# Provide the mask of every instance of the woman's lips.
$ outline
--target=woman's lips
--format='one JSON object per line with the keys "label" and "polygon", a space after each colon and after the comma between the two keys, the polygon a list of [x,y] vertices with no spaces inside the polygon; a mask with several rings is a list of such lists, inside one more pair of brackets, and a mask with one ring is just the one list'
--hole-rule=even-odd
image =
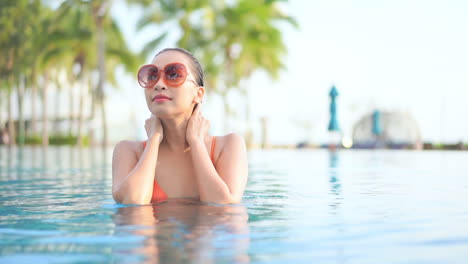
{"label": "woman's lips", "polygon": [[167,100],[172,100],[172,99],[164,95],[160,94],[158,95],[157,95],[153,97],[153,101],[158,102],[163,102]]}
{"label": "woman's lips", "polygon": [[165,98],[161,98],[153,100],[158,103],[170,100],[171,99]]}

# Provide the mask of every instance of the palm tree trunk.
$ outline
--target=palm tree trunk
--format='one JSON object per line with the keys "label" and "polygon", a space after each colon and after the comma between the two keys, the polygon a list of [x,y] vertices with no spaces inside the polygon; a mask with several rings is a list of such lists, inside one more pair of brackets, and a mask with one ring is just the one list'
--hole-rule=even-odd
{"label": "palm tree trunk", "polygon": [[84,94],[86,90],[87,89],[83,89],[86,87],[84,80],[84,78],[82,78],[82,79],[79,83],[81,87],[80,86],[79,93],[79,102],[78,119],[77,136],[78,142],[77,142],[80,147],[83,147],[84,144],[83,139],[82,133],[83,129],[84,115],[83,111],[84,109]]}
{"label": "palm tree trunk", "polygon": [[55,102],[55,117],[56,118],[52,119],[53,130],[53,134],[57,134],[59,130],[60,118],[60,102],[61,92],[62,88],[59,82],[60,81],[56,81],[56,85]]}
{"label": "palm tree trunk", "polygon": [[75,123],[74,112],[74,98],[73,94],[74,86],[74,82],[69,85],[69,124],[69,135],[72,135]]}
{"label": "palm tree trunk", "polygon": [[108,136],[106,114],[104,101],[102,101],[100,105],[101,107],[101,117],[103,133],[103,139],[102,146],[104,147],[108,146]]}
{"label": "palm tree trunk", "polygon": [[91,112],[89,117],[87,120],[89,131],[89,142],[90,146],[94,146],[95,144],[95,138],[94,140],[95,134],[95,128],[94,123],[96,108],[97,101],[96,98],[96,93],[94,89],[92,88],[94,87],[91,78],[88,78],[88,82],[89,92],[91,96]]}
{"label": "palm tree trunk", "polygon": [[[247,148],[250,149],[253,147],[253,133],[251,123],[251,119],[250,102],[250,98],[248,89],[245,89],[245,115],[245,122],[246,126],[245,131],[245,135],[244,135],[246,143]],[[246,86],[246,80],[244,83],[244,89]]]}
{"label": "palm tree trunk", "polygon": [[262,135],[261,139],[262,138],[261,148],[265,149],[270,147],[269,142],[269,129],[268,131],[269,125],[269,121],[268,117],[265,116],[261,118]]}
{"label": "palm tree trunk", "polygon": [[48,127],[47,112],[47,107],[48,103],[47,94],[48,87],[49,75],[48,71],[46,71],[44,76],[44,80],[42,92],[42,146],[47,147],[49,143]]}
{"label": "palm tree trunk", "polygon": [[[0,132],[1,132],[0,134],[1,136],[5,127],[4,124],[3,115],[4,111],[2,111],[3,97],[4,99],[3,92],[3,91],[4,90],[0,89]],[[1,142],[1,138],[0,140]]]}
{"label": "palm tree trunk", "polygon": [[8,115],[7,113],[8,119],[8,129],[9,141],[9,145],[15,145],[16,143],[16,139],[15,126],[12,114],[13,108],[12,110],[12,106],[11,97],[12,97],[11,93],[11,89],[10,86],[7,92],[7,99]]}
{"label": "palm tree trunk", "polygon": [[26,83],[25,79],[24,78],[20,78],[20,82],[19,82],[17,95],[18,107],[18,117],[19,137],[19,143],[20,145],[24,145],[25,135],[25,129],[24,118],[23,107],[24,91]]}
{"label": "palm tree trunk", "polygon": [[102,124],[103,136],[102,145],[105,147],[108,143],[108,137],[105,106],[104,101],[104,94],[103,90],[105,74],[106,73],[105,66],[105,42],[103,26],[103,21],[104,17],[107,12],[106,7],[107,9],[107,4],[103,3],[98,9],[95,16],[96,20],[97,34],[97,40],[98,62],[99,74],[98,85],[97,87],[99,104],[101,108],[101,120]]}
{"label": "palm tree trunk", "polygon": [[37,117],[36,112],[37,88],[36,84],[33,84],[32,88],[31,103],[31,133],[32,135],[36,135],[37,133]]}
{"label": "palm tree trunk", "polygon": [[31,83],[32,85],[32,89],[31,108],[31,134],[35,136],[37,135],[37,117],[36,113],[37,97],[37,88],[34,76]]}

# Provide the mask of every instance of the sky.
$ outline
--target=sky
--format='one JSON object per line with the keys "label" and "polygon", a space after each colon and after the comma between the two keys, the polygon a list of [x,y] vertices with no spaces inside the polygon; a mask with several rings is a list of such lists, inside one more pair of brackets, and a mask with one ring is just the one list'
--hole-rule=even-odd
{"label": "sky", "polygon": [[[282,9],[298,21],[299,29],[288,25],[279,25],[289,53],[283,57],[286,69],[281,71],[279,80],[272,80],[263,72],[256,72],[248,82],[250,94],[251,121],[256,142],[260,140],[260,118],[267,117],[269,121],[270,140],[271,144],[294,144],[303,140],[318,144],[328,141],[329,102],[328,91],[333,84],[338,88],[338,118],[343,134],[348,137],[352,136],[352,125],[364,115],[376,109],[383,111],[403,111],[409,113],[418,123],[424,141],[451,143],[462,141],[468,142],[468,123],[464,119],[468,113],[468,0],[391,0],[344,0],[310,1],[302,0],[282,4]],[[117,132],[127,131],[129,136],[144,138],[144,121],[149,115],[141,89],[133,75],[127,75],[119,68],[119,90],[109,92],[109,114],[112,123],[123,129],[116,129],[112,138],[123,136]],[[135,33],[135,24],[141,14],[137,8],[128,7],[121,1],[116,1],[111,14],[117,18],[131,49],[137,51],[158,34],[158,27],[152,27]],[[215,95],[207,98],[201,110],[212,123],[212,133],[216,135],[224,133],[221,101]],[[174,46],[177,32],[159,47],[155,47],[155,52],[165,47]],[[246,124],[232,124],[230,130],[241,133]],[[242,108],[244,101],[233,95],[232,100]],[[132,119],[135,129],[128,125],[128,117]]]}

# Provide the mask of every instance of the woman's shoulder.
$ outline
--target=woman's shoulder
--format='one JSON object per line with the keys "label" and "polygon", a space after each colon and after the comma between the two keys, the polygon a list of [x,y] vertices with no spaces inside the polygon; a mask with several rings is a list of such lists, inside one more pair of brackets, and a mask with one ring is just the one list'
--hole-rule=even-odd
{"label": "woman's shoulder", "polygon": [[239,134],[237,133],[231,133],[224,135],[220,136],[216,136],[216,143],[215,152],[219,152],[217,156],[220,156],[223,151],[227,149],[239,149],[237,148],[245,149],[245,146],[246,147],[244,138]]}
{"label": "woman's shoulder", "polygon": [[232,164],[232,160],[246,159],[247,152],[245,143],[244,139],[240,134],[236,133],[230,133],[225,135],[220,136],[216,136],[216,139],[213,156],[213,161],[216,166],[226,166],[226,164]]}
{"label": "woman's shoulder", "polygon": [[145,141],[126,140],[122,140],[116,144],[114,149],[114,153],[119,152],[128,152],[137,154],[143,151]]}
{"label": "woman's shoulder", "polygon": [[228,144],[228,145],[233,144],[245,144],[244,138],[239,134],[237,133],[228,133],[228,134],[220,136],[216,136],[216,142],[219,142],[223,144],[223,145]]}

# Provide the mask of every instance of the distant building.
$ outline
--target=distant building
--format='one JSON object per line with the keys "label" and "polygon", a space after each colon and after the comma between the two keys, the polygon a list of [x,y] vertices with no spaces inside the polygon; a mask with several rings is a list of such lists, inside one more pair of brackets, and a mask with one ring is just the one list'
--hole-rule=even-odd
{"label": "distant building", "polygon": [[382,111],[379,116],[381,129],[379,134],[374,133],[373,129],[374,125],[374,112],[368,114],[362,117],[353,127],[353,147],[358,148],[374,148],[378,147],[395,148],[413,148],[420,149],[422,145],[420,128],[414,118],[407,112],[388,112]]}

